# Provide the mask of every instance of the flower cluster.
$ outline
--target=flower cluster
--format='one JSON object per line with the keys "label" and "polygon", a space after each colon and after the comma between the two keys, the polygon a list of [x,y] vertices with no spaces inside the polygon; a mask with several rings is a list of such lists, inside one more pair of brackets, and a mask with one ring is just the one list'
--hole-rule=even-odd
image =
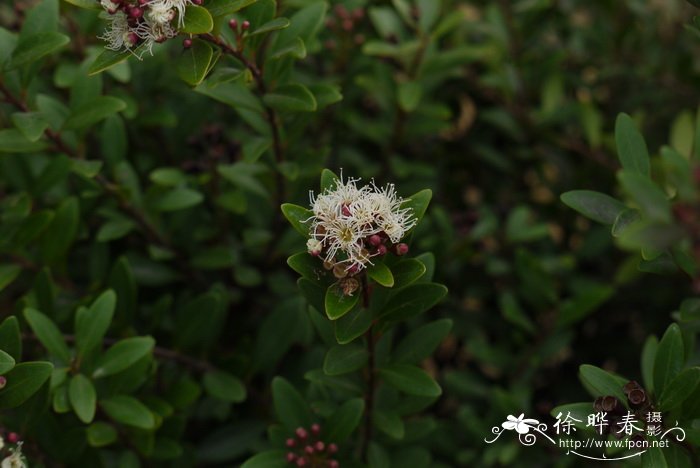
{"label": "flower cluster", "polygon": [[201,4],[203,0],[99,0],[106,13],[105,17],[110,23],[108,28],[100,38],[107,42],[106,48],[113,50],[127,50],[140,57],[146,51],[152,54],[153,44],[163,42],[177,34],[176,28],[172,23],[177,16],[177,26],[181,27],[184,22],[185,8],[191,4]]}
{"label": "flower cluster", "polygon": [[409,208],[402,208],[403,199],[398,197],[393,184],[380,188],[374,184],[358,187],[356,183],[360,180],[350,178],[344,182],[341,177],[332,189],[327,189],[316,197],[311,191],[310,198],[313,215],[310,219],[310,237],[306,244],[310,254],[322,257],[328,269],[332,269],[337,278],[354,275],[372,263],[371,259],[376,256],[383,256],[390,250],[399,255],[405,254],[408,249],[407,245],[398,243],[417,221]]}
{"label": "flower cluster", "polygon": [[339,450],[335,443],[327,443],[320,438],[321,428],[319,424],[315,423],[308,429],[301,427],[296,429],[294,438],[288,438],[285,444],[288,450],[285,458],[287,462],[298,467],[319,468],[339,468],[340,464],[337,460],[330,458]]}
{"label": "flower cluster", "polygon": [[[24,456],[22,453],[22,446],[23,442],[19,440],[19,434],[12,432],[6,433],[6,438],[0,437],[0,450],[7,448],[10,454],[1,460],[0,464],[0,468],[26,468],[27,464]],[[14,446],[6,446],[5,442],[6,442]]]}

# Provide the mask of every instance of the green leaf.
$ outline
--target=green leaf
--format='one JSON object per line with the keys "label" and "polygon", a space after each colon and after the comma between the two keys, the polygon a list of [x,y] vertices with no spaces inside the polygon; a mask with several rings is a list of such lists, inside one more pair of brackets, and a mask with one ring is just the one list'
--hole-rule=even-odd
{"label": "green leaf", "polygon": [[15,359],[9,354],[1,349],[0,350],[0,375],[4,375],[15,366]]}
{"label": "green leaf", "polygon": [[236,377],[228,373],[220,371],[210,371],[205,374],[203,380],[204,389],[212,396],[220,400],[235,403],[244,401],[246,397],[246,389],[243,383]]}
{"label": "green leaf", "polygon": [[134,337],[121,340],[109,348],[101,357],[96,364],[96,368],[93,373],[93,378],[101,378],[121,372],[152,352],[155,345],[155,340],[150,337]]}
{"label": "green leaf", "polygon": [[666,223],[670,223],[671,217],[670,204],[662,190],[652,181],[648,177],[635,173],[624,171],[618,172],[618,179],[623,187],[632,198],[639,206],[643,213],[647,215],[650,220]]}
{"label": "green leaf", "polygon": [[23,112],[21,113],[14,113],[11,117],[13,123],[26,139],[32,142],[35,142],[41,138],[48,127],[48,123],[44,118],[42,113],[38,112]]}
{"label": "green leaf", "polygon": [[426,271],[426,266],[419,260],[410,258],[406,259],[403,259],[391,267],[396,288],[402,288],[409,285],[422,277]]}
{"label": "green leaf", "polygon": [[649,336],[644,344],[641,355],[641,370],[644,386],[648,392],[655,393],[653,378],[653,373],[654,363],[658,347],[658,339],[654,336]]}
{"label": "green leaf", "polygon": [[69,197],[61,202],[50,224],[43,234],[42,245],[42,255],[48,263],[54,262],[64,256],[76,237],[79,223],[79,209],[78,200],[74,197]]}
{"label": "green leaf", "polygon": [[54,356],[60,360],[65,364],[71,363],[71,354],[66,344],[60,331],[50,318],[40,312],[30,308],[24,310],[25,318],[29,324],[37,338],[53,357]]}
{"label": "green leaf", "polygon": [[17,316],[8,316],[0,325],[0,349],[7,353],[18,362],[21,358],[22,350],[22,341]]}
{"label": "green leaf", "polygon": [[614,224],[620,213],[627,208],[623,203],[605,194],[593,191],[585,190],[574,190],[562,194],[561,197],[562,202],[587,217],[601,223],[610,225]]}
{"label": "green leaf", "polygon": [[594,396],[606,396],[611,395],[616,397],[623,403],[627,400],[622,388],[623,386],[617,378],[601,368],[591,365],[584,364],[579,367],[579,375],[581,380],[589,386],[587,387],[594,391]]}
{"label": "green leaf", "polygon": [[356,291],[353,295],[349,296],[344,295],[338,284],[332,284],[326,290],[324,302],[324,306],[326,314],[330,320],[337,320],[354,308],[359,301],[360,291]]}
{"label": "green leaf", "polygon": [[692,367],[681,372],[665,387],[658,400],[658,406],[660,411],[668,411],[681,405],[694,391],[700,383],[700,367]]}
{"label": "green leaf", "polygon": [[283,450],[269,450],[257,454],[249,459],[241,465],[241,468],[287,468],[290,466],[285,457],[287,452]]}
{"label": "green leaf", "polygon": [[394,287],[394,278],[390,269],[383,263],[378,262],[371,266],[367,268],[367,274],[371,279],[375,281],[382,286],[389,288]]}
{"label": "green leaf", "polygon": [[663,451],[658,447],[649,447],[641,456],[641,468],[669,468],[665,458]]}
{"label": "green leaf", "polygon": [[87,9],[97,10],[101,10],[100,4],[94,0],[64,0],[64,1],[80,8]]}
{"label": "green leaf", "polygon": [[423,90],[421,84],[414,81],[409,81],[400,83],[397,90],[399,106],[406,112],[412,112],[417,108],[422,96],[422,92]]}
{"label": "green leaf", "polygon": [[290,19],[291,23],[289,27],[281,31],[271,47],[271,54],[274,55],[278,53],[280,49],[300,39],[304,43],[309,44],[323,25],[328,6],[326,2],[318,1],[312,3],[295,13]]}
{"label": "green leaf", "polygon": [[109,445],[117,441],[118,437],[118,432],[112,425],[99,421],[92,424],[87,428],[86,433],[87,440],[89,445],[97,448]]}
{"label": "green leaf", "polygon": [[122,238],[136,228],[137,226],[135,222],[127,218],[118,218],[109,221],[102,225],[98,231],[95,239],[99,242],[108,242]]}
{"label": "green leaf", "polygon": [[680,373],[684,363],[684,346],[681,331],[678,325],[674,323],[669,326],[659,343],[654,361],[653,374],[654,390],[656,395],[662,395],[666,389],[667,385]]}
{"label": "green leaf", "polygon": [[91,423],[94,418],[96,410],[96,391],[91,381],[85,376],[81,374],[77,374],[71,378],[69,385],[68,394],[71,405],[75,413],[81,421],[87,424]]}
{"label": "green leaf", "polygon": [[214,25],[212,16],[206,8],[192,4],[187,6],[184,15],[184,24],[180,31],[181,33],[196,34],[203,34],[211,32]]}
{"label": "green leaf", "polygon": [[434,397],[441,395],[442,391],[439,385],[423,370],[415,366],[404,364],[393,364],[379,369],[378,373],[388,384],[407,394],[419,396]]}
{"label": "green leaf", "polygon": [[373,318],[371,310],[362,307],[358,307],[334,322],[336,341],[340,344],[345,344],[349,343],[365,333],[371,327]]}
{"label": "green leaf", "polygon": [[71,115],[66,119],[63,129],[83,129],[95,124],[116,113],[126,109],[126,103],[120,99],[110,96],[99,96],[83,104],[76,109],[72,111]]}
{"label": "green leaf", "polygon": [[357,427],[362,419],[365,406],[363,398],[354,398],[344,402],[327,420],[325,424],[324,434],[324,438],[330,442],[341,443],[347,440]]}
{"label": "green leaf", "polygon": [[108,49],[104,49],[95,59],[88,69],[88,75],[90,76],[98,74],[111,68],[123,62],[132,56],[139,56],[145,46],[141,46],[133,51],[125,50],[119,50],[117,51]]}
{"label": "green leaf", "polygon": [[17,365],[5,375],[7,382],[5,387],[0,392],[0,409],[5,409],[17,407],[34,395],[49,378],[53,370],[53,364],[46,362],[25,362]]}
{"label": "green leaf", "polygon": [[94,160],[76,159],[74,158],[70,160],[71,166],[71,171],[84,177],[89,178],[94,178],[99,173],[102,168],[104,164],[102,161]]}
{"label": "green leaf", "polygon": [[9,264],[7,265],[0,265],[0,291],[1,291],[10,284],[14,281],[21,272],[21,268],[17,265]]}
{"label": "green leaf", "polygon": [[97,347],[102,345],[102,341],[112,321],[117,299],[114,290],[107,290],[98,297],[92,304],[89,309],[84,308],[79,310],[76,314],[75,323],[76,347],[79,355],[83,356],[88,352]]}
{"label": "green leaf", "polygon": [[312,422],[311,412],[306,402],[299,393],[288,381],[281,377],[275,377],[272,382],[272,392],[274,407],[279,420],[289,431],[293,431],[299,427],[309,427]]}
{"label": "green leaf", "polygon": [[313,216],[313,213],[309,210],[300,206],[288,203],[286,203],[280,206],[285,217],[295,229],[305,237],[309,237],[309,227],[304,223]]}
{"label": "green leaf", "polygon": [[424,215],[432,198],[432,191],[428,189],[424,189],[412,195],[401,204],[401,208],[406,209],[406,208],[410,209],[413,216],[420,222]]}
{"label": "green leaf", "polygon": [[449,319],[441,319],[422,326],[414,330],[403,339],[397,346],[392,355],[393,362],[404,363],[415,364],[430,356],[445,338],[452,328],[453,322]]}
{"label": "green leaf", "polygon": [[643,137],[636,127],[634,122],[629,115],[622,113],[617,116],[615,127],[615,138],[619,158],[623,168],[629,172],[639,174],[648,177],[650,172],[650,166],[648,150]]}
{"label": "green leaf", "polygon": [[229,15],[257,2],[259,0],[208,0],[206,3],[206,8],[210,13],[214,17]]}
{"label": "green leaf", "polygon": [[17,46],[13,52],[9,67],[14,68],[36,61],[41,58],[56,51],[69,43],[70,40],[68,36],[55,32],[47,31],[34,33],[21,38]]}
{"label": "green leaf", "polygon": [[402,440],[405,434],[405,427],[402,419],[395,411],[383,410],[377,410],[373,416],[373,422],[377,428],[395,440]]}
{"label": "green leaf", "polygon": [[328,190],[332,190],[336,186],[340,179],[338,175],[337,175],[332,171],[328,169],[323,169],[321,173],[320,182],[320,192],[322,193]]}
{"label": "green leaf", "polygon": [[183,50],[176,63],[176,70],[180,78],[188,84],[194,86],[198,85],[203,81],[211,67],[212,60],[214,56],[214,51],[211,45],[204,41],[197,39],[192,41],[192,46]]}
{"label": "green leaf", "polygon": [[314,112],[317,108],[317,104],[314,96],[304,85],[298,84],[290,84],[279,87],[273,91],[264,95],[263,99],[266,104],[276,110],[287,112]]}
{"label": "green leaf", "polygon": [[328,272],[323,267],[321,259],[318,258],[311,255],[307,252],[300,252],[293,255],[287,259],[287,263],[294,271],[311,280],[316,281],[325,276]]}
{"label": "green leaf", "polygon": [[118,395],[100,401],[99,404],[106,414],[114,421],[125,425],[148,430],[154,428],[156,423],[154,416],[146,406],[138,400],[128,395]]}
{"label": "green leaf", "polygon": [[329,349],[324,359],[323,370],[325,374],[333,376],[345,374],[359,369],[365,366],[368,361],[369,353],[362,345],[338,345]]}
{"label": "green leaf", "polygon": [[153,207],[158,211],[165,212],[177,211],[193,207],[201,203],[204,199],[203,195],[199,192],[185,187],[177,187],[166,192],[159,196],[153,203]]}
{"label": "green leaf", "polygon": [[447,293],[447,288],[442,285],[434,283],[421,283],[411,285],[400,290],[393,296],[382,310],[376,316],[385,321],[396,321],[405,320],[416,316],[430,309],[438,303]]}
{"label": "green leaf", "polygon": [[271,20],[258,27],[248,34],[248,37],[252,37],[257,35],[269,33],[270,32],[287,28],[290,24],[289,19],[283,17],[279,17]]}
{"label": "green leaf", "polygon": [[0,153],[15,153],[38,152],[46,148],[48,146],[42,141],[30,141],[23,133],[16,129],[2,129],[0,132]]}

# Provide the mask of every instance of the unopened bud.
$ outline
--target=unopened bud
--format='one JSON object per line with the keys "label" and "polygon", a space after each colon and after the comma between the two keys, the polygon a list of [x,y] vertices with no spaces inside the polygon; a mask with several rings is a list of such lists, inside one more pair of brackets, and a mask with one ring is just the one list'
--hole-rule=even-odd
{"label": "unopened bud", "polygon": [[377,253],[377,255],[381,256],[386,255],[386,254],[388,251],[387,247],[383,244],[378,246],[376,251]]}
{"label": "unopened bud", "polygon": [[187,38],[183,40],[183,48],[188,49],[192,47],[192,39]]}
{"label": "unopened bud", "polygon": [[304,449],[304,452],[309,455],[313,455],[315,451],[313,447],[310,445],[306,445]]}
{"label": "unopened bud", "polygon": [[317,441],[314,447],[316,451],[321,452],[322,452],[326,449],[325,444],[323,441]]}
{"label": "unopened bud", "polygon": [[131,18],[138,19],[142,17],[144,13],[143,9],[139,7],[133,7],[129,9],[128,14]]}
{"label": "unopened bud", "polygon": [[291,448],[295,446],[296,444],[296,440],[292,438],[288,438],[285,443],[288,448]]}
{"label": "unopened bud", "polygon": [[338,446],[334,443],[329,443],[327,449],[328,449],[328,453],[333,454],[337,452],[338,450]]}
{"label": "unopened bud", "polygon": [[132,46],[137,44],[139,40],[139,38],[137,34],[133,32],[129,32],[127,36],[127,40],[131,45]]}
{"label": "unopened bud", "polygon": [[342,29],[349,32],[350,31],[352,30],[354,26],[354,22],[350,19],[347,19],[342,22]]}
{"label": "unopened bud", "polygon": [[286,460],[288,463],[292,463],[296,460],[297,456],[296,454],[292,452],[288,452],[286,455]]}
{"label": "unopened bud", "polygon": [[379,235],[375,234],[371,236],[368,239],[369,244],[376,247],[380,245],[382,243],[382,239]]}
{"label": "unopened bud", "polygon": [[317,423],[313,423],[315,424],[312,424],[310,429],[311,429],[312,434],[317,435],[319,435],[321,430],[321,426]]}
{"label": "unopened bud", "polygon": [[404,243],[399,243],[401,244],[396,245],[396,253],[399,257],[400,256],[406,255],[409,251],[409,249],[408,245]]}
{"label": "unopened bud", "polygon": [[242,25],[242,29],[245,31],[249,29],[250,27],[250,22],[246,20],[247,21],[243,21]]}
{"label": "unopened bud", "polygon": [[204,0],[192,0],[192,3],[196,5],[202,5],[203,1]]}
{"label": "unopened bud", "polygon": [[2,376],[0,376],[0,389],[4,388],[6,386],[7,382],[7,381],[6,377]]}
{"label": "unopened bud", "polygon": [[302,427],[298,427],[295,432],[296,436],[301,440],[305,440],[308,436],[308,432],[303,428]]}
{"label": "unopened bud", "polygon": [[352,214],[352,213],[348,205],[344,204],[343,204],[341,208],[341,213],[345,216],[351,216]]}
{"label": "unopened bud", "polygon": [[296,463],[298,467],[302,467],[307,465],[307,461],[306,458],[302,457],[301,457],[296,460]]}
{"label": "unopened bud", "polygon": [[228,23],[229,27],[233,30],[236,30],[238,27],[238,23],[236,19],[235,18],[231,18]]}
{"label": "unopened bud", "polygon": [[14,432],[10,432],[7,436],[7,441],[10,443],[14,444],[18,442],[19,442],[20,439],[18,434]]}
{"label": "unopened bud", "polygon": [[329,468],[339,468],[339,462],[335,460],[330,460],[328,463]]}

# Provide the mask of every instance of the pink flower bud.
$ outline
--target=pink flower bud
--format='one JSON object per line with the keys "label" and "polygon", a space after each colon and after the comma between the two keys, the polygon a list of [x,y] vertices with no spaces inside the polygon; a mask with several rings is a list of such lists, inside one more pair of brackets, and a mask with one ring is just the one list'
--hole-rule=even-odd
{"label": "pink flower bud", "polygon": [[233,30],[236,30],[238,26],[238,23],[236,19],[235,18],[231,18],[228,23],[229,27]]}
{"label": "pink flower bud", "polygon": [[7,382],[7,381],[6,377],[2,376],[0,376],[0,389],[4,388],[6,386]]}
{"label": "pink flower bud", "polygon": [[315,451],[313,447],[309,445],[308,445],[304,447],[304,452],[309,455],[313,455]]}
{"label": "pink flower bud", "polygon": [[338,450],[338,446],[334,443],[330,443],[327,448],[328,449],[328,453],[333,454],[337,452]]}
{"label": "pink flower bud", "polygon": [[288,452],[286,455],[286,460],[288,463],[292,463],[297,459],[297,455],[296,454],[292,452]]}
{"label": "pink flower bud", "polygon": [[354,24],[352,20],[351,19],[347,19],[342,22],[342,26],[343,30],[348,31],[348,32],[352,30],[354,26]]}
{"label": "pink flower bud", "polygon": [[286,446],[290,448],[294,447],[296,444],[296,440],[292,438],[288,438],[287,440],[286,438]]}
{"label": "pink flower bud", "polygon": [[321,430],[321,426],[317,423],[313,423],[315,424],[312,424],[310,429],[311,429],[312,434],[317,435],[319,435]]}
{"label": "pink flower bud", "polygon": [[185,49],[189,49],[192,45],[192,40],[188,38],[187,38],[183,40],[183,46]]}
{"label": "pink flower bud", "polygon": [[384,245],[379,245],[377,248],[377,254],[380,256],[386,255],[386,254],[388,250],[386,246]]}
{"label": "pink flower bud", "polygon": [[204,0],[192,0],[192,3],[196,5],[202,5],[203,1]]}
{"label": "pink flower bud", "polygon": [[339,468],[339,462],[335,460],[330,460],[328,464],[329,468]]}
{"label": "pink flower bud", "polygon": [[344,204],[345,205],[342,205],[341,211],[344,216],[351,216],[352,214],[352,213],[349,208],[348,205]]}
{"label": "pink flower bud", "polygon": [[400,256],[402,256],[408,253],[409,249],[408,245],[404,243],[399,243],[401,244],[396,245],[396,254]]}
{"label": "pink flower bud", "polygon": [[250,22],[246,20],[247,21],[243,21],[242,25],[242,29],[245,31],[249,29],[250,27]]}
{"label": "pink flower bud", "polygon": [[20,439],[18,434],[14,432],[10,432],[7,436],[7,441],[14,444],[18,442],[19,442]]}
{"label": "pink flower bud", "polygon": [[316,451],[321,452],[322,452],[326,449],[325,444],[323,441],[317,441],[314,447]]}
{"label": "pink flower bud", "polygon": [[298,467],[302,467],[307,465],[307,461],[306,458],[302,457],[296,460],[296,463]]}
{"label": "pink flower bud", "polygon": [[138,19],[142,17],[144,13],[143,9],[139,7],[132,7],[131,9],[130,7],[128,14],[131,18]]}
{"label": "pink flower bud", "polygon": [[369,244],[376,247],[380,245],[382,243],[382,239],[379,235],[375,234],[371,236],[368,239]]}
{"label": "pink flower bud", "polygon": [[300,427],[296,429],[295,433],[297,437],[301,440],[305,440],[308,436],[308,432],[304,428]]}
{"label": "pink flower bud", "polygon": [[130,32],[127,37],[128,42],[129,42],[132,46],[137,44],[139,40],[139,38],[137,34],[133,32]]}

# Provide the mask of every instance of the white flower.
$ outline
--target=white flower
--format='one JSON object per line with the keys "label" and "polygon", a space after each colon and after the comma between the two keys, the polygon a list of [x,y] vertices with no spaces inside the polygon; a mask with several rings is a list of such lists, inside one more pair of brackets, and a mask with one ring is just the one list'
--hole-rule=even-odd
{"label": "white flower", "polygon": [[104,34],[97,37],[107,42],[106,48],[112,50],[131,49],[135,44],[135,39],[138,39],[128,22],[127,16],[123,11],[119,11],[107,17],[110,22],[109,28],[105,30]]}
{"label": "white flower", "polygon": [[171,8],[164,2],[153,2],[155,3],[148,4],[148,8],[145,15],[149,23],[154,24],[159,24],[163,25],[165,24],[169,24],[175,16],[175,10]]}
{"label": "white flower", "polygon": [[507,416],[507,421],[502,423],[502,427],[507,430],[511,430],[515,429],[519,434],[527,434],[531,427],[536,427],[539,421],[534,419],[524,419],[524,412],[517,417],[510,415]]}
{"label": "white flower", "polygon": [[309,220],[311,237],[307,243],[308,251],[315,255],[323,254],[323,259],[331,264],[344,264],[347,271],[353,274],[372,264],[371,257],[387,253],[386,243],[396,244],[417,223],[409,208],[400,208],[403,200],[397,195],[393,183],[381,189],[373,183],[367,186],[357,187],[358,179],[349,178],[343,182],[342,176],[335,183],[334,187],[316,196],[310,191],[310,202],[313,214]]}
{"label": "white flower", "polygon": [[[188,5],[192,4],[192,0],[154,0],[146,4],[150,9],[165,10],[172,10],[177,11],[178,19],[178,27],[182,27],[184,24],[185,10]],[[168,21],[172,20],[174,16],[168,20]]]}
{"label": "white flower", "polygon": [[24,457],[21,451],[21,442],[11,455],[3,459],[0,464],[0,468],[28,468]]}

